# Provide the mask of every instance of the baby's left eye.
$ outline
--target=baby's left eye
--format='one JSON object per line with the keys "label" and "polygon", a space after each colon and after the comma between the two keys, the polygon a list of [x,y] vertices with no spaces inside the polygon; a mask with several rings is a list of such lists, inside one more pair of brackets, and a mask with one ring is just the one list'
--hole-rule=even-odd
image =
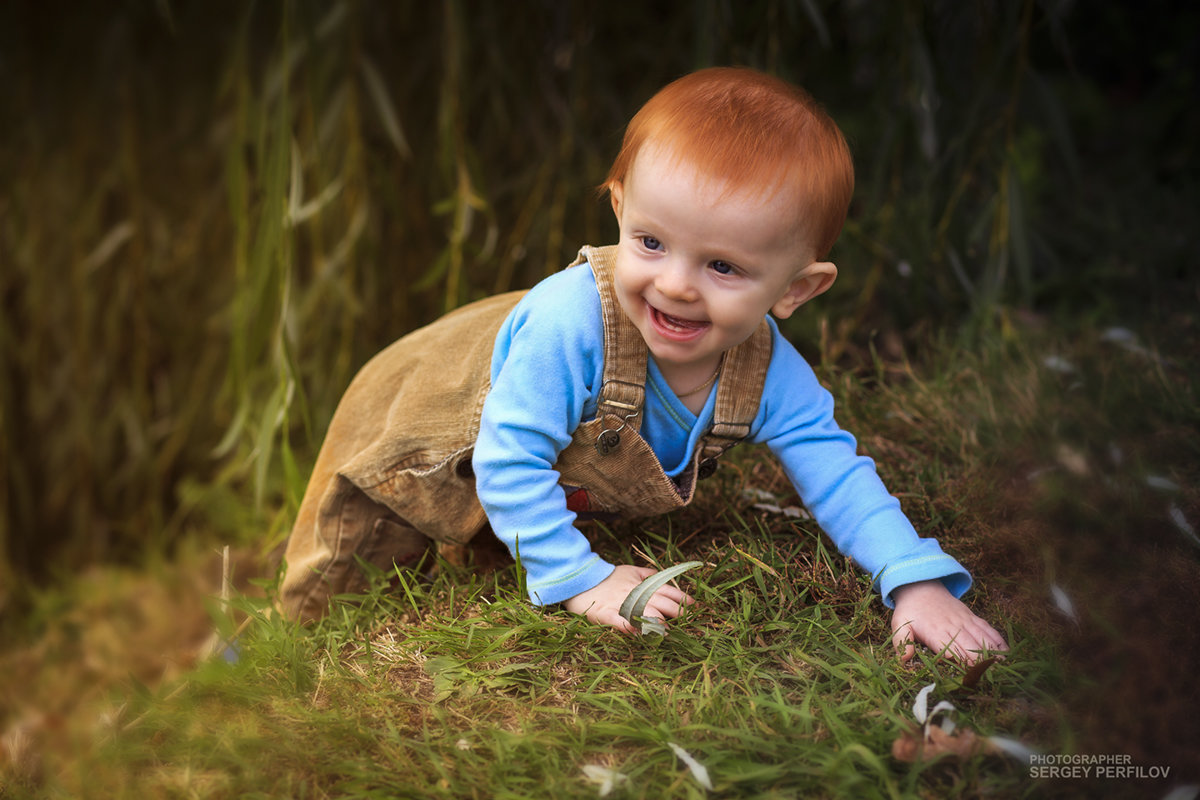
{"label": "baby's left eye", "polygon": [[719,274],[724,275],[732,274],[735,271],[733,266],[726,262],[718,260],[710,263],[710,267]]}

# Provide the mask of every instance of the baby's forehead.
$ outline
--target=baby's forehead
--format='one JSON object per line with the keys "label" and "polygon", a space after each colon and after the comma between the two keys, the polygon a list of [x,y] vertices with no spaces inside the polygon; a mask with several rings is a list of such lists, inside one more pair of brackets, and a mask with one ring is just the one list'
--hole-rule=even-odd
{"label": "baby's forehead", "polygon": [[721,197],[737,197],[754,200],[767,204],[779,199],[799,205],[802,201],[802,188],[792,175],[792,170],[783,164],[772,164],[762,169],[748,169],[743,165],[732,165],[712,158],[709,154],[686,152],[667,143],[647,142],[633,162],[627,181],[636,181],[640,175],[643,179],[666,175],[676,175],[695,183],[700,188],[717,191]]}

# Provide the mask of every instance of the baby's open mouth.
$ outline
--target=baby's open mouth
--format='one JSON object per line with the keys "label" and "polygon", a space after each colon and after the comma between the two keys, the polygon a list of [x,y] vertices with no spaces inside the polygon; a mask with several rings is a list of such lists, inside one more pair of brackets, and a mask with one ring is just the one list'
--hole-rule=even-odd
{"label": "baby's open mouth", "polygon": [[712,324],[706,321],[691,320],[667,314],[648,304],[652,319],[658,329],[673,338],[691,338],[701,333]]}

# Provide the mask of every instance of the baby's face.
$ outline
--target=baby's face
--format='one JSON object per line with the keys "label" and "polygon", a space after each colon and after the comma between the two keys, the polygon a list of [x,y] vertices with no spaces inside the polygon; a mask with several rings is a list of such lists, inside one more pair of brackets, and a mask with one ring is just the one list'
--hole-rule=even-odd
{"label": "baby's face", "polygon": [[721,354],[746,340],[770,310],[786,318],[799,303],[787,302],[799,277],[812,262],[811,249],[797,231],[797,213],[787,192],[771,194],[727,190],[726,184],[697,173],[689,164],[664,158],[648,147],[638,156],[626,182],[611,191],[620,229],[615,276],[619,304],[641,333],[657,363],[664,369],[697,372],[714,369]]}

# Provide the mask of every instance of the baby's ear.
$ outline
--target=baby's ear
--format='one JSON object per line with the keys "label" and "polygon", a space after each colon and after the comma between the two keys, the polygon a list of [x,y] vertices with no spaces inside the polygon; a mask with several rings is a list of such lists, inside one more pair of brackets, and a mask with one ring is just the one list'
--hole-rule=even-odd
{"label": "baby's ear", "polygon": [[788,287],[783,296],[772,308],[772,312],[778,319],[786,319],[798,308],[805,303],[828,290],[837,277],[837,268],[832,262],[814,262],[802,270]]}
{"label": "baby's ear", "polygon": [[623,185],[618,181],[612,181],[608,187],[610,195],[610,199],[614,213],[619,224],[621,217],[621,206],[623,199]]}

